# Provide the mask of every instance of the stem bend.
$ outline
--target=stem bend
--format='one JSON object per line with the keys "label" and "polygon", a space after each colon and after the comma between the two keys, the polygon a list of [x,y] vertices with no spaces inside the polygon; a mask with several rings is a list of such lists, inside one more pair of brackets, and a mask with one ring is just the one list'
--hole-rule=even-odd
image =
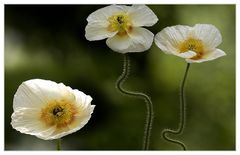
{"label": "stem bend", "polygon": [[170,138],[166,135],[171,134],[180,135],[182,134],[185,127],[186,115],[186,106],[184,94],[184,88],[188,73],[189,67],[190,67],[190,63],[187,63],[186,69],[184,75],[180,88],[180,95],[179,93],[180,101],[180,120],[179,125],[177,130],[165,129],[162,132],[162,136],[166,141],[177,144],[181,146],[183,150],[185,150],[187,149],[185,144],[182,142],[181,141]]}
{"label": "stem bend", "polygon": [[147,112],[146,117],[146,122],[144,132],[143,142],[142,147],[143,150],[148,150],[149,148],[150,139],[152,126],[154,114],[153,111],[153,105],[151,100],[149,96],[143,93],[139,92],[135,92],[127,90],[122,87],[123,83],[125,82],[128,77],[130,70],[130,59],[128,54],[124,54],[124,58],[123,69],[122,73],[119,77],[116,82],[116,87],[122,94],[127,95],[131,97],[143,98],[146,103]]}

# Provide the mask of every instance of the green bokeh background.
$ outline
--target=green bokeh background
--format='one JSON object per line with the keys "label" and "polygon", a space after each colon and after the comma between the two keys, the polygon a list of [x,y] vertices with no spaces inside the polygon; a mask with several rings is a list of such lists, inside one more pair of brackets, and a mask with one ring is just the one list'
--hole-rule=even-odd
{"label": "green bokeh background", "polygon": [[[76,133],[64,137],[62,146],[64,150],[141,150],[146,111],[144,100],[124,96],[115,89],[115,82],[122,70],[123,56],[110,50],[105,43],[105,40],[89,42],[85,38],[86,17],[94,11],[105,6],[99,5],[5,5],[5,150],[55,150],[56,141],[45,141],[29,135],[22,134],[13,129],[10,124],[11,120],[13,97],[19,85],[24,81],[35,78],[47,79],[63,83],[73,88],[78,89],[92,96],[93,100],[92,104],[96,105],[93,115],[88,124]],[[206,23],[215,25],[221,32],[223,41],[219,48],[225,51],[227,56],[212,61],[191,65],[186,87],[187,113],[187,122],[184,132],[181,136],[171,136],[185,142],[189,150],[235,150],[235,5],[148,5],[156,14],[159,19],[158,23],[148,29],[155,34],[165,27],[179,24],[192,26],[198,23]],[[131,74],[124,85],[125,89],[143,91],[151,97],[154,105],[155,117],[153,125],[150,150],[179,150],[179,146],[164,141],[161,136],[161,131],[165,128],[176,128],[179,120],[179,86],[184,73],[186,62],[181,58],[171,55],[166,55],[153,43],[152,47],[146,52],[130,54],[131,62]]]}

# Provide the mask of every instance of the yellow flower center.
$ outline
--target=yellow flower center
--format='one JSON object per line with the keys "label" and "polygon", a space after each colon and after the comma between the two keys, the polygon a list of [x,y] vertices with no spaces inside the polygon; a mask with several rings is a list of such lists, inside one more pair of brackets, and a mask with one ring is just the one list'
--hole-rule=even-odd
{"label": "yellow flower center", "polygon": [[117,35],[122,36],[128,35],[126,34],[132,31],[132,25],[129,15],[126,13],[119,13],[121,14],[117,14],[112,16],[108,18],[109,25],[108,27],[108,31],[115,32],[117,31],[118,32]]}
{"label": "yellow flower center", "polygon": [[58,128],[63,128],[67,126],[73,122],[75,118],[75,116],[78,112],[76,105],[74,103],[70,102],[67,100],[61,99],[63,100],[54,100],[48,103],[47,103],[45,107],[41,109],[40,119],[44,122],[46,126],[55,126]]}
{"label": "yellow flower center", "polygon": [[204,49],[203,42],[201,40],[197,39],[190,38],[188,39],[183,42],[179,44],[178,48],[181,54],[182,53],[189,51],[192,51],[197,52],[195,53],[198,54],[190,59],[198,60],[196,59],[201,59],[204,53]]}

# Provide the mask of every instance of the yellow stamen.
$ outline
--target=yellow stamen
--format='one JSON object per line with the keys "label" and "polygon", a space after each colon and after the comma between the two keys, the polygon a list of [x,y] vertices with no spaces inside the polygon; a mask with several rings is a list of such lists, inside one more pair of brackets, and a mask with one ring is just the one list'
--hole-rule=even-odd
{"label": "yellow stamen", "polygon": [[204,49],[203,42],[201,40],[197,39],[190,38],[186,40],[179,44],[178,48],[180,53],[183,53],[188,51],[192,51],[196,52],[197,55],[191,58],[191,59],[198,60],[196,59],[201,59],[204,54]]}
{"label": "yellow stamen", "polygon": [[117,35],[121,36],[125,36],[126,35],[132,31],[132,25],[129,15],[126,13],[119,13],[121,14],[117,14],[112,16],[108,18],[109,25],[108,27],[108,31],[114,32],[118,31]]}
{"label": "yellow stamen", "polygon": [[75,116],[79,111],[78,110],[75,104],[70,101],[70,103],[68,100],[64,99],[60,100],[54,100],[48,103],[47,103],[45,107],[41,109],[40,119],[44,122],[46,126],[56,126],[58,129],[66,127],[74,122]]}

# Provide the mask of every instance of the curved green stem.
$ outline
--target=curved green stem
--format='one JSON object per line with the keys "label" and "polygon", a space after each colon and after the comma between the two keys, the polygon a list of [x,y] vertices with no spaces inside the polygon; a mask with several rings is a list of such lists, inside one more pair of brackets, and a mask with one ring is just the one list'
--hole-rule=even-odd
{"label": "curved green stem", "polygon": [[179,126],[177,130],[165,129],[162,131],[162,135],[165,140],[179,145],[184,149],[182,150],[186,150],[186,145],[182,142],[178,140],[173,139],[168,137],[167,134],[171,134],[180,135],[182,134],[185,126],[186,114],[186,108],[184,94],[184,88],[190,65],[188,62],[187,64],[183,80],[182,81],[180,88],[180,119]]}
{"label": "curved green stem", "polygon": [[128,54],[124,54],[124,58],[123,71],[121,75],[119,77],[116,82],[116,87],[121,93],[132,97],[136,97],[144,99],[145,103],[146,101],[147,112],[146,117],[146,121],[144,133],[142,148],[143,150],[147,150],[149,149],[149,145],[150,141],[151,131],[153,120],[154,115],[153,110],[153,105],[151,100],[149,96],[143,93],[139,92],[134,92],[126,90],[122,87],[123,84],[128,77],[130,70],[130,59]]}
{"label": "curved green stem", "polygon": [[57,149],[58,151],[61,150],[61,138],[57,139]]}

